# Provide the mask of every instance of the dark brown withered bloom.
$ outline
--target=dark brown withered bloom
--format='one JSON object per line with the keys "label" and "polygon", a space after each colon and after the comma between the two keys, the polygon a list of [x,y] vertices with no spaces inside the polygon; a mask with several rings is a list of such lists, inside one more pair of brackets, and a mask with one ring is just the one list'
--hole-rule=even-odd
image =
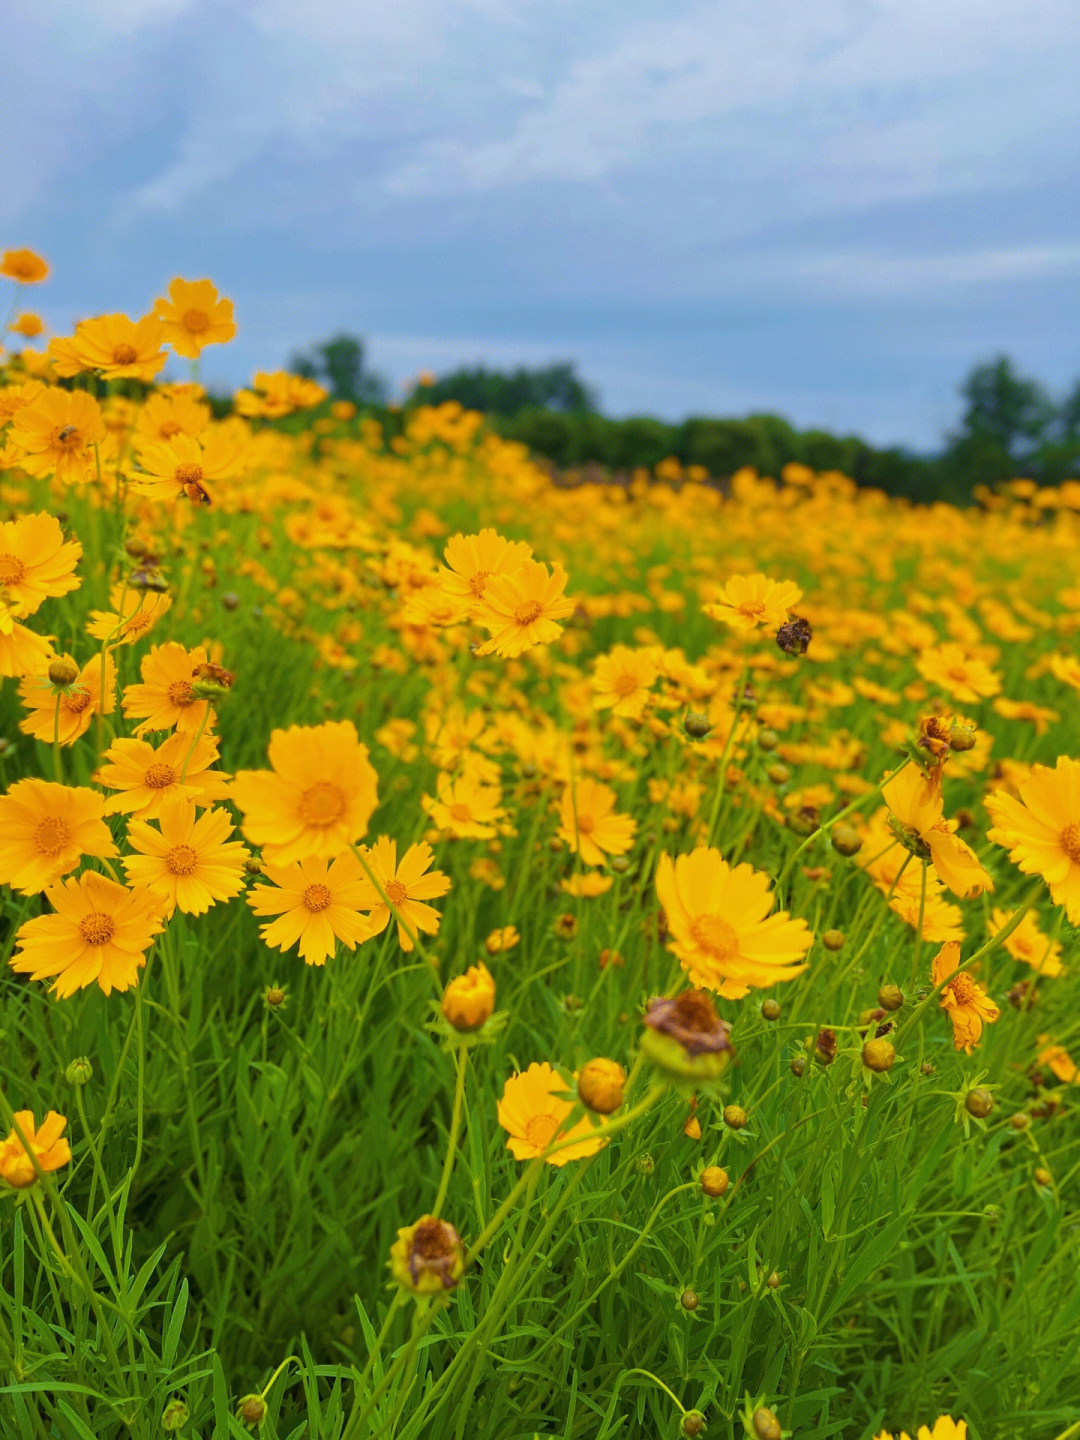
{"label": "dark brown withered bloom", "polygon": [[822,1065],[827,1066],[832,1064],[836,1058],[838,1050],[838,1043],[836,1034],[832,1029],[824,1028],[818,1031],[815,1043],[815,1057]]}
{"label": "dark brown withered bloom", "polygon": [[456,1229],[447,1222],[426,1214],[414,1225],[399,1229],[397,1240],[391,1249],[390,1266],[395,1279],[405,1288],[416,1294],[430,1294],[453,1288],[459,1283],[464,1271],[464,1260],[462,1243]]}
{"label": "dark brown withered bloom", "polygon": [[792,615],[779,629],[776,636],[776,642],[779,648],[788,655],[799,656],[806,653],[812,636],[812,628],[805,618]]}
{"label": "dark brown withered bloom", "polygon": [[707,1086],[718,1079],[734,1054],[730,1041],[730,1026],[720,1018],[710,995],[703,989],[686,990],[674,998],[656,996],[649,1001],[644,1018],[646,1029],[642,1041],[642,1050],[658,1069],[678,1084],[690,1082],[699,1086]]}

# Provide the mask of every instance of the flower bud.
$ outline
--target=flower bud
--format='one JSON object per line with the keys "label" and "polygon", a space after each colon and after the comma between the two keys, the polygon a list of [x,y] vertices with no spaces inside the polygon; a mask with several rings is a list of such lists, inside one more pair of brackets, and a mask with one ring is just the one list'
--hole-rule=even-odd
{"label": "flower bud", "polygon": [[264,993],[264,1003],[269,1009],[276,1010],[281,1009],[287,1002],[287,993],[284,987],[275,983],[268,987]]}
{"label": "flower bud", "polygon": [[1009,1122],[1013,1130],[1022,1131],[1028,1128],[1030,1124],[1030,1116],[1024,1111],[1013,1113]]}
{"label": "flower bud", "polygon": [[861,850],[863,843],[862,837],[855,827],[847,823],[839,823],[832,829],[831,840],[832,848],[838,853],[844,856],[853,856]]}
{"label": "flower bud", "polygon": [[441,1004],[441,1010],[444,1017],[455,1030],[462,1033],[470,1033],[482,1027],[494,1012],[496,988],[494,980],[483,962],[478,962],[462,975],[451,980],[445,988]]}
{"label": "flower bud", "polygon": [[578,1097],[587,1108],[599,1114],[608,1115],[619,1109],[623,1103],[626,1072],[620,1064],[609,1059],[598,1057],[587,1061],[579,1073],[577,1083]]}
{"label": "flower bud", "polygon": [[646,1177],[650,1176],[654,1173],[655,1167],[655,1163],[651,1154],[644,1153],[637,1157],[635,1164],[638,1173]]}
{"label": "flower bud", "polygon": [[805,837],[815,833],[820,826],[820,812],[815,806],[805,805],[798,808],[789,818],[789,827],[794,833]]}
{"label": "flower bud", "polygon": [[224,608],[229,611],[234,611],[239,608],[240,603],[240,597],[234,592],[226,592],[221,596],[221,601]]}
{"label": "flower bud", "polygon": [[240,1401],[236,1413],[238,1418],[242,1423],[256,1427],[260,1426],[266,1417],[268,1407],[262,1396],[257,1394],[250,1394],[243,1397]]}
{"label": "flower bud", "polygon": [[705,738],[709,734],[711,726],[708,716],[700,712],[691,711],[686,714],[683,724],[686,734],[692,738],[699,739]]}
{"label": "flower bud", "polygon": [[65,688],[72,685],[78,679],[79,669],[75,661],[68,657],[58,657],[50,662],[48,668],[48,678],[53,685]]}
{"label": "flower bud", "polygon": [[730,1129],[739,1130],[745,1128],[748,1122],[747,1113],[740,1105],[730,1104],[724,1107],[722,1114],[723,1121]]}
{"label": "flower bud", "polygon": [[726,1171],[721,1167],[713,1165],[705,1168],[700,1174],[700,1182],[703,1193],[712,1198],[718,1198],[724,1195],[729,1187],[729,1177]]}
{"label": "flower bud", "polygon": [[768,1277],[766,1283],[769,1288],[775,1291],[781,1287],[781,1275],[777,1272],[773,1270]]}
{"label": "flower bud", "polygon": [[775,750],[779,744],[780,738],[778,734],[774,729],[766,728],[760,731],[757,737],[757,742],[758,748],[766,752],[771,752]]}
{"label": "flower bud", "polygon": [[807,1061],[805,1055],[795,1055],[790,1062],[790,1071],[795,1078],[801,1078],[805,1073]]}
{"label": "flower bud", "polygon": [[691,1410],[684,1413],[681,1420],[681,1433],[688,1437],[698,1437],[704,1429],[704,1418],[700,1411]]}
{"label": "flower bud", "polygon": [[757,1440],[782,1440],[782,1430],[779,1422],[773,1412],[765,1407],[759,1407],[754,1411],[752,1421],[753,1433]]}
{"label": "flower bud", "polygon": [[954,723],[948,734],[949,745],[952,750],[958,752],[964,752],[972,750],[977,742],[977,733],[974,727],[960,723]]}
{"label": "flower bud", "polygon": [[975,1118],[984,1119],[993,1111],[995,1102],[990,1090],[979,1087],[969,1091],[965,1098],[964,1105],[967,1112]]}
{"label": "flower bud", "polygon": [[894,984],[888,983],[882,985],[879,989],[877,997],[879,1005],[885,1010],[890,1012],[899,1010],[903,1006],[904,997],[900,988]]}
{"label": "flower bud", "polygon": [[827,950],[834,952],[839,951],[843,946],[845,939],[843,932],[835,929],[830,929],[822,935],[822,943]]}
{"label": "flower bud", "polygon": [[768,779],[773,785],[781,786],[787,783],[791,777],[791,772],[788,766],[780,762],[776,762],[768,766],[766,773]]}
{"label": "flower bud", "polygon": [[628,872],[630,864],[629,858],[625,855],[617,855],[612,857],[609,862],[610,867],[616,874],[624,874]]}
{"label": "flower bud", "polygon": [[85,1086],[93,1078],[93,1068],[90,1060],[86,1057],[78,1057],[70,1062],[65,1070],[65,1080],[70,1084],[76,1086]]}
{"label": "flower bud", "polygon": [[780,1018],[781,1012],[781,1006],[779,1002],[770,998],[763,1001],[760,1008],[760,1012],[763,1018],[767,1021],[775,1021]]}
{"label": "flower bud", "polygon": [[428,1295],[453,1288],[459,1283],[464,1272],[464,1255],[460,1236],[451,1224],[430,1215],[425,1215],[412,1226],[399,1228],[397,1240],[391,1248],[389,1264],[394,1278],[404,1288],[417,1295]]}
{"label": "flower bud", "polygon": [[174,1397],[165,1407],[162,1417],[162,1427],[166,1432],[173,1433],[179,1431],[186,1425],[189,1418],[189,1409],[185,1402],[178,1397]]}
{"label": "flower bud", "polygon": [[1050,1187],[1054,1181],[1051,1172],[1047,1169],[1043,1167],[1037,1167],[1034,1171],[1034,1179],[1037,1184],[1044,1187]]}
{"label": "flower bud", "polygon": [[680,1303],[683,1309],[692,1313],[698,1308],[699,1302],[699,1297],[693,1290],[687,1289],[682,1292],[680,1299]]}
{"label": "flower bud", "polygon": [[891,1069],[896,1059],[895,1047],[887,1040],[876,1038],[867,1041],[862,1048],[861,1056],[863,1065],[874,1073],[884,1073]]}

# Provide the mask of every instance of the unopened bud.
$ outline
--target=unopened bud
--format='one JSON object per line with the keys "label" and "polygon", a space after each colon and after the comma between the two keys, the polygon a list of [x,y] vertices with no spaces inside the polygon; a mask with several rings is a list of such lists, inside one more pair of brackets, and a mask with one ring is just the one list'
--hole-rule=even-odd
{"label": "unopened bud", "polygon": [[844,856],[853,856],[861,850],[863,843],[862,837],[855,827],[846,823],[839,823],[833,829],[831,839],[832,848],[838,853]]}
{"label": "unopened bud", "polygon": [[741,1106],[734,1104],[725,1105],[722,1113],[723,1121],[730,1129],[739,1130],[746,1127],[748,1120],[747,1112]]}
{"label": "unopened bud", "polygon": [[977,734],[974,727],[957,723],[951,727],[948,737],[950,748],[958,752],[964,752],[972,750],[977,742]]}
{"label": "unopened bud", "polygon": [[655,1163],[651,1154],[645,1153],[638,1156],[635,1162],[635,1166],[639,1174],[646,1177],[650,1176],[654,1173]]}
{"label": "unopened bud", "polygon": [[781,1275],[777,1272],[773,1270],[768,1277],[766,1283],[768,1287],[773,1290],[779,1289],[781,1284]]}
{"label": "unopened bud", "polygon": [[610,862],[610,867],[616,874],[624,874],[628,872],[630,864],[629,858],[625,855],[616,855],[611,858]]}
{"label": "unopened bud", "polygon": [[262,1424],[267,1414],[267,1405],[262,1396],[257,1394],[249,1394],[240,1400],[237,1411],[237,1417],[242,1423],[256,1427]]}
{"label": "unopened bud", "polygon": [[167,1403],[162,1415],[162,1428],[169,1433],[174,1433],[182,1429],[187,1423],[190,1413],[187,1405],[181,1398],[175,1397]]}
{"label": "unopened bud", "polygon": [[79,667],[70,657],[58,657],[50,662],[48,668],[48,678],[53,685],[65,688],[75,683],[79,675]]}
{"label": "unopened bud", "polygon": [[90,1060],[86,1057],[78,1057],[70,1062],[65,1070],[65,1078],[68,1083],[75,1086],[85,1086],[93,1078],[93,1068]]}
{"label": "unopened bud", "polygon": [[1037,1167],[1034,1172],[1034,1179],[1037,1184],[1044,1187],[1048,1187],[1052,1185],[1053,1179],[1051,1172],[1047,1169],[1043,1167]]}
{"label": "unopened bud", "polygon": [[718,1166],[709,1166],[702,1171],[700,1177],[701,1188],[704,1194],[712,1198],[719,1198],[725,1194],[729,1186],[729,1176],[723,1168]]}
{"label": "unopened bud", "polygon": [[707,736],[711,728],[711,724],[706,714],[691,711],[685,716],[683,724],[686,734],[692,738],[701,739]]}
{"label": "unopened bud", "polygon": [[285,988],[279,985],[270,985],[264,993],[264,1004],[271,1009],[280,1009],[286,1004],[287,996]]}
{"label": "unopened bud", "polygon": [[683,1309],[689,1312],[694,1312],[698,1308],[699,1302],[699,1296],[692,1290],[688,1289],[683,1291],[680,1297],[680,1303]]}
{"label": "unopened bud", "polygon": [[782,1440],[782,1430],[779,1422],[772,1411],[764,1407],[759,1407],[754,1412],[752,1420],[753,1433],[757,1440]]}
{"label": "unopened bud", "polygon": [[805,1055],[795,1055],[790,1062],[790,1071],[795,1078],[801,1078],[805,1073],[807,1061]]}
{"label": "unopened bud", "polygon": [[760,1008],[760,1012],[763,1018],[767,1021],[775,1021],[780,1018],[782,1012],[780,1003],[774,999],[769,998],[763,1001]]}
{"label": "unopened bud", "polygon": [[1010,1118],[1010,1124],[1012,1128],[1018,1131],[1022,1131],[1026,1129],[1030,1126],[1030,1116],[1025,1112],[1020,1111],[1013,1114]]}
{"label": "unopened bud", "polygon": [[684,1413],[681,1420],[681,1433],[688,1437],[698,1437],[704,1429],[705,1424],[702,1412],[695,1410],[691,1410]]}
{"label": "unopened bud", "polygon": [[877,998],[880,1006],[887,1011],[896,1011],[903,1007],[904,999],[903,993],[899,987],[894,984],[888,983],[880,987]]}
{"label": "unopened bud", "polygon": [[845,942],[845,937],[842,931],[831,929],[822,934],[822,944],[828,951],[837,952],[842,948]]}
{"label": "unopened bud", "polygon": [[887,1040],[875,1038],[866,1042],[862,1047],[861,1058],[865,1067],[875,1073],[884,1073],[891,1069],[896,1059],[895,1047]]}
{"label": "unopened bud", "polygon": [[789,767],[780,762],[776,762],[768,766],[766,773],[768,779],[773,785],[781,786],[787,783],[791,777],[791,772]]}
{"label": "unopened bud", "polygon": [[776,731],[769,728],[765,728],[760,731],[757,737],[757,742],[758,748],[766,752],[771,752],[775,750],[779,744],[780,738]]}
{"label": "unopened bud", "polygon": [[984,1119],[994,1110],[994,1098],[989,1090],[980,1087],[970,1090],[965,1098],[964,1104],[967,1112],[975,1118]]}
{"label": "unopened bud", "polygon": [[494,1012],[496,988],[494,980],[484,964],[479,961],[462,975],[451,980],[445,988],[441,1004],[441,1010],[444,1017],[455,1030],[462,1033],[469,1033],[480,1029]]}
{"label": "unopened bud", "polygon": [[587,1061],[579,1073],[577,1084],[578,1097],[587,1108],[599,1114],[608,1115],[619,1109],[623,1103],[626,1073],[623,1067],[613,1060],[599,1057]]}

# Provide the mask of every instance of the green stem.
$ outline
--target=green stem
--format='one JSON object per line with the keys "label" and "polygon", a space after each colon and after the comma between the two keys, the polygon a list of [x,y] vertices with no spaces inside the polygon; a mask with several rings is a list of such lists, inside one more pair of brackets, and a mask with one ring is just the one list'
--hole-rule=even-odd
{"label": "green stem", "polygon": [[463,1044],[458,1047],[457,1068],[451,1120],[447,1149],[433,1213],[437,1217],[441,1217],[443,1205],[445,1201],[451,1177],[455,1157],[463,1107],[468,1054],[467,1046]]}

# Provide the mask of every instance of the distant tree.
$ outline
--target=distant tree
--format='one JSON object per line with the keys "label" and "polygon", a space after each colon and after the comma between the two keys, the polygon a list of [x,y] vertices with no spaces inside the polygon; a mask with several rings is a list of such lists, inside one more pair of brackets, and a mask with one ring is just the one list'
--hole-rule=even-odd
{"label": "distant tree", "polygon": [[992,362],[977,366],[972,370],[961,388],[961,395],[966,404],[961,433],[956,439],[994,442],[1012,459],[1036,446],[1045,435],[1055,418],[1054,406],[1042,384],[1017,375],[1010,357],[1002,355]]}
{"label": "distant tree", "polygon": [[1080,442],[1080,380],[1076,380],[1064,399],[1059,411],[1061,438],[1064,442],[1072,444]]}
{"label": "distant tree", "polygon": [[343,399],[366,405],[383,405],[389,400],[389,386],[381,375],[366,368],[364,341],[358,337],[342,333],[306,352],[293,355],[289,367],[294,373],[316,380],[327,387],[333,399]]}
{"label": "distant tree", "polygon": [[511,372],[490,370],[485,367],[463,367],[431,382],[417,385],[410,397],[416,401],[433,405],[455,400],[467,408],[494,415],[512,417],[525,410],[548,410],[564,414],[579,414],[596,409],[597,403],[596,393],[577,376],[575,364],[568,362],[558,362],[542,368],[519,367]]}

